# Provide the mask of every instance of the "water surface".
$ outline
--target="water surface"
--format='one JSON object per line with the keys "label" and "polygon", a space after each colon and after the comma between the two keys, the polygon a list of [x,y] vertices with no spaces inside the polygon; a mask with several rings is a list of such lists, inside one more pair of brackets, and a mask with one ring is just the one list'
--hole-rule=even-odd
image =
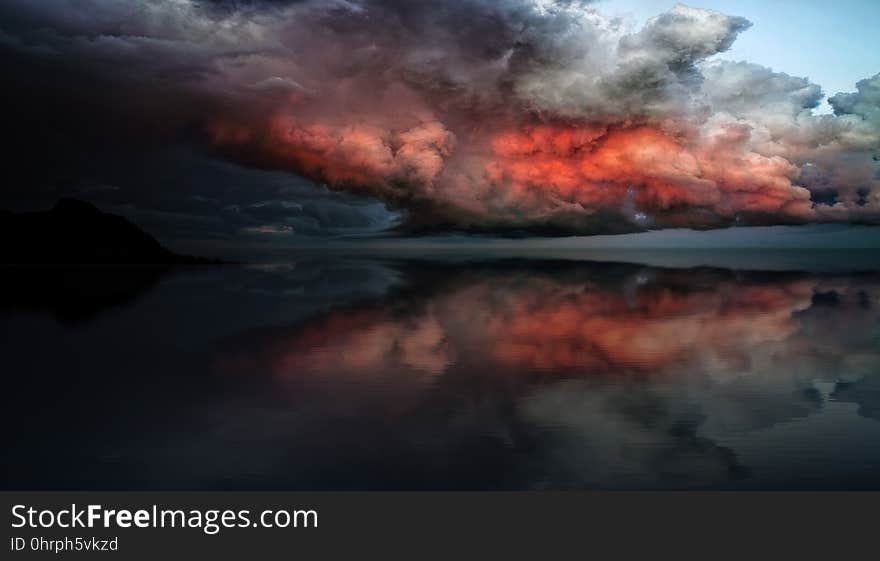
{"label": "water surface", "polygon": [[880,273],[837,266],[783,270],[647,264],[571,259],[473,255],[429,260],[416,256],[303,254],[279,264],[177,269],[5,269],[0,310],[6,423],[3,456],[6,488],[185,489],[700,489],[880,489]]}

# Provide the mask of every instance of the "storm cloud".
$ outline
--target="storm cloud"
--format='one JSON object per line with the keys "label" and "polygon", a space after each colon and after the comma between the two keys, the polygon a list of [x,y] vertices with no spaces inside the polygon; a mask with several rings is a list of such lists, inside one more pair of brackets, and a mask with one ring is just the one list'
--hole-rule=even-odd
{"label": "storm cloud", "polygon": [[[292,174],[289,180],[303,186],[301,176],[321,186],[318,204],[309,210],[288,189],[241,195],[233,204],[248,217],[225,225],[256,231],[306,231],[351,226],[379,229],[397,224],[397,219],[372,208],[370,200],[401,214],[406,230],[455,229],[475,231],[534,230],[563,233],[608,233],[681,226],[707,228],[741,224],[880,222],[880,75],[859,82],[855,92],[831,96],[832,115],[815,112],[825,95],[815,83],[749,63],[718,60],[751,24],[744,18],[678,5],[636,29],[600,13],[592,3],[530,0],[419,2],[397,0],[255,1],[188,1],[51,0],[37,3],[13,0],[0,7],[0,50],[11,71],[13,130],[20,137],[18,194],[24,200],[34,187],[97,175],[93,161],[141,159],[172,144],[194,146],[202,158],[225,160],[224,165]],[[192,190],[180,176],[161,187],[139,186],[136,196],[155,212],[159,189],[179,204],[178,190]],[[65,163],[63,178],[41,169],[43,159]],[[211,198],[211,193],[185,193],[190,205]],[[198,207],[206,220],[214,213],[210,204]]]}

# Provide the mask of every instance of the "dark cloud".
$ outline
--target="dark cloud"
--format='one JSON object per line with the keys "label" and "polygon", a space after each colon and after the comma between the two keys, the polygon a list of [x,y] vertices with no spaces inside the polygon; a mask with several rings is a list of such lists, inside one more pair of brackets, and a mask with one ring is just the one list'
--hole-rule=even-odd
{"label": "dark cloud", "polygon": [[97,187],[81,189],[80,196],[100,203],[109,209],[129,216],[149,230],[173,238],[233,238],[264,233],[279,233],[298,236],[322,236],[381,231],[393,226],[398,218],[380,202],[331,191],[290,173],[251,170],[184,150],[176,150],[154,155],[143,167],[134,162],[104,170],[105,179],[113,184],[126,184],[126,189]]}
{"label": "dark cloud", "polygon": [[[548,232],[618,232],[668,226],[714,227],[742,223],[877,222],[880,211],[877,152],[880,141],[876,77],[859,83],[857,92],[831,97],[836,115],[813,114],[823,92],[806,80],[750,64],[715,61],[751,24],[744,18],[678,5],[636,30],[601,15],[590,2],[452,0],[443,3],[394,0],[233,1],[87,0],[10,1],[0,7],[0,54],[7,69],[12,167],[4,199],[11,206],[35,205],[58,194],[111,186],[115,195],[97,194],[142,215],[165,216],[222,234],[243,229],[320,234],[373,229],[395,223],[395,215],[359,199],[323,193],[268,194],[279,175],[250,173],[254,193],[237,195],[212,187],[219,180],[200,160],[210,156],[249,168],[296,174],[331,190],[372,197],[400,213],[409,228],[538,229]],[[146,186],[156,167],[166,165],[168,146],[190,146],[193,165],[172,165],[176,178]],[[226,166],[225,171],[242,178],[246,172]]]}

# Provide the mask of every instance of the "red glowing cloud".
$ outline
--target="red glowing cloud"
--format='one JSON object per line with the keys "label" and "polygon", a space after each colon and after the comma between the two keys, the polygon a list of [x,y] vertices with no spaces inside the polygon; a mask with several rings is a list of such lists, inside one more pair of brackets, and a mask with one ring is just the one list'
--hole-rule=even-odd
{"label": "red glowing cloud", "polygon": [[[288,87],[260,110],[210,119],[208,129],[219,152],[249,164],[295,171],[334,188],[374,196],[407,213],[408,224],[416,228],[449,227],[469,229],[542,228],[585,233],[618,232],[670,226],[715,227],[738,223],[790,223],[845,219],[872,220],[878,216],[880,186],[872,150],[880,149],[880,129],[868,118],[873,82],[866,82],[836,117],[812,114],[822,92],[809,82],[748,65],[704,61],[727,48],[749,24],[740,18],[679,6],[635,32],[611,31],[598,13],[573,6],[542,12],[527,2],[516,0],[493,9],[462,0],[455,5],[464,12],[486,10],[499,18],[473,43],[452,43],[449,36],[424,29],[424,43],[410,43],[407,37],[427,23],[420,18],[407,19],[382,2],[363,2],[361,13],[304,11],[320,32],[302,30],[308,38],[295,41],[301,49],[319,49],[334,40],[318,67],[303,62],[295,66],[297,88]],[[402,27],[377,32],[366,15],[389,17]],[[813,202],[811,189],[836,192],[834,205]],[[731,91],[756,90],[747,105]],[[349,48],[352,59],[341,58],[340,44]],[[522,18],[530,32],[513,32]]]}

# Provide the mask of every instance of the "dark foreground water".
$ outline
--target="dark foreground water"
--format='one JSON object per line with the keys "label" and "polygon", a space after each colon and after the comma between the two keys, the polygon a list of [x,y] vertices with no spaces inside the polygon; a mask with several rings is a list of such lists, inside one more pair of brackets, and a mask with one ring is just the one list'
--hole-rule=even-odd
{"label": "dark foreground water", "polygon": [[834,266],[774,267],[775,258],[753,260],[766,270],[751,270],[739,255],[736,269],[685,266],[678,255],[675,267],[582,260],[469,256],[429,260],[410,255],[373,257],[301,255],[279,265],[176,269],[4,269],[0,313],[4,421],[3,488],[190,489],[212,488],[328,489],[817,488],[880,489],[880,273],[863,270],[871,255],[851,267],[837,254]]}

